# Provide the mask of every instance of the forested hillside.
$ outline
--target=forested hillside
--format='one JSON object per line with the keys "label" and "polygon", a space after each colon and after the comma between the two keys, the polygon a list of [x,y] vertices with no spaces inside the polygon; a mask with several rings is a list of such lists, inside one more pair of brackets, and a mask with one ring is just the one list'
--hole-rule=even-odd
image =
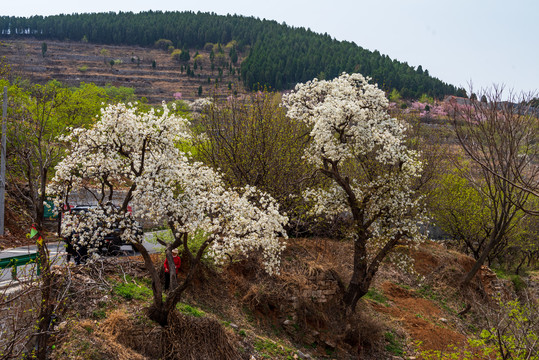
{"label": "forested hillside", "polygon": [[370,77],[386,91],[396,89],[405,97],[418,97],[424,93],[437,98],[447,95],[463,94],[462,90],[432,77],[420,66],[416,68],[383,55],[376,51],[372,52],[350,42],[334,40],[329,34],[317,34],[308,29],[292,27],[272,21],[236,15],[221,16],[212,13],[174,12],[161,12],[150,11],[135,14],[130,12],[80,14],[47,16],[17,17],[0,16],[0,36],[5,37],[32,37],[43,39],[86,41],[103,44],[153,46],[158,39],[168,39],[178,49],[195,48],[202,49],[206,43],[217,43],[226,44],[235,39],[237,46],[230,51],[245,52],[247,56],[241,64],[241,74],[244,84],[251,89],[263,85],[279,90],[292,88],[296,83],[307,81],[315,77],[329,79],[334,78],[342,72],[358,72]]}

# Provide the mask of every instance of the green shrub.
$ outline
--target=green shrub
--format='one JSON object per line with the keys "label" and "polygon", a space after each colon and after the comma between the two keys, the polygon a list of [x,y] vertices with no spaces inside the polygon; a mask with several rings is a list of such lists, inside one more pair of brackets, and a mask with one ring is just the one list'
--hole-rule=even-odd
{"label": "green shrub", "polygon": [[520,291],[526,288],[528,286],[527,285],[524,281],[521,276],[517,275],[511,275],[507,273],[508,272],[503,269],[499,268],[493,268],[492,270],[496,273],[497,277],[501,279],[510,280],[513,284],[515,288],[516,291]]}
{"label": "green shrub", "polygon": [[[199,230],[194,234],[189,234],[188,239],[188,243],[189,249],[192,253],[196,254],[204,242],[207,238],[207,234],[203,231]],[[165,229],[167,230],[162,230],[157,233],[153,234],[146,240],[149,242],[154,244],[158,244],[157,238],[166,243],[172,243],[174,240],[172,233],[170,229]],[[204,262],[208,265],[212,265],[213,262],[210,256],[206,253],[202,260]],[[180,256],[183,246],[179,246]]]}
{"label": "green shrub", "polygon": [[305,124],[286,117],[286,109],[280,106],[280,94],[262,91],[244,98],[229,97],[225,100],[215,97],[211,105],[205,109],[194,130],[199,136],[194,137],[194,145],[198,148],[196,158],[220,170],[227,185],[238,187],[252,185],[268,193],[279,202],[281,211],[288,214],[291,226],[297,231],[316,226],[318,222],[307,218],[306,213],[309,208],[303,199],[302,191],[307,187],[311,187],[321,180],[313,175],[313,167],[304,159],[304,150],[308,146],[306,137],[308,133]]}
{"label": "green shrub", "polygon": [[508,279],[509,277],[509,276],[504,269],[498,268],[492,268],[492,269],[496,274],[498,278],[503,279]]}
{"label": "green shrub", "polygon": [[517,300],[506,302],[499,301],[499,309],[487,315],[493,327],[481,331],[476,339],[469,339],[467,346],[451,346],[445,352],[429,350],[421,352],[421,357],[426,360],[438,360],[461,359],[466,360],[479,359],[488,360],[492,359],[539,360],[539,335],[537,331],[539,323],[537,304],[533,302],[527,303],[521,303]]}

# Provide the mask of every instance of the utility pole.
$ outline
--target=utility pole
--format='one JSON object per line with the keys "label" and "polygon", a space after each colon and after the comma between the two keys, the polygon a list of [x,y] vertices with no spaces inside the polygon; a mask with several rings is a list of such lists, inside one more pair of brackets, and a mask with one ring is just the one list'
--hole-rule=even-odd
{"label": "utility pole", "polygon": [[3,106],[2,128],[1,147],[0,175],[0,235],[3,236],[4,234],[5,202],[5,180],[6,176],[5,172],[6,166],[6,135],[7,101],[7,86],[4,87]]}

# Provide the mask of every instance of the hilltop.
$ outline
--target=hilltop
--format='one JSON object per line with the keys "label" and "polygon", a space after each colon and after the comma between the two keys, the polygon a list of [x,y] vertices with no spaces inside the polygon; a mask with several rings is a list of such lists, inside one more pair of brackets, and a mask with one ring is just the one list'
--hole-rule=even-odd
{"label": "hilltop", "polygon": [[[170,41],[170,47],[180,50],[205,49],[208,43],[225,45],[234,44],[222,54],[231,58],[234,65],[241,65],[241,82],[250,90],[265,86],[277,90],[291,89],[298,83],[305,82],[316,77],[320,79],[332,79],[344,72],[350,73],[357,72],[370,77],[386,92],[396,89],[406,98],[418,97],[424,94],[440,99],[447,95],[455,95],[464,91],[431,76],[422,66],[414,67],[374,51],[370,51],[350,42],[338,41],[327,34],[316,34],[309,29],[292,27],[272,21],[234,15],[221,16],[207,13],[147,11],[135,14],[130,12],[81,14],[49,16],[35,16],[27,18],[0,16],[0,37],[8,39],[21,38],[35,38],[43,42],[54,40],[85,41],[96,44],[109,45],[125,45],[151,47],[160,40]],[[244,53],[245,57],[234,62],[235,52]],[[216,58],[220,55],[214,50]]]}

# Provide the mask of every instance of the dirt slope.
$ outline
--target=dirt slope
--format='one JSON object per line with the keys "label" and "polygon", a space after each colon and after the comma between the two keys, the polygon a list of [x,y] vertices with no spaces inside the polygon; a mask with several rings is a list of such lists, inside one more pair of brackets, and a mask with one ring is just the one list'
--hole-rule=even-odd
{"label": "dirt slope", "polygon": [[[212,330],[219,336],[219,346],[210,352],[207,339],[198,335],[191,339],[184,339],[174,345],[185,350],[185,341],[194,341],[191,346],[204,346],[207,355],[226,346],[237,351],[246,359],[407,359],[420,358],[419,353],[424,350],[443,350],[452,345],[460,346],[481,326],[476,306],[490,302],[489,289],[501,288],[497,280],[486,267],[468,294],[462,294],[457,284],[473,260],[430,241],[411,253],[415,260],[415,273],[404,272],[387,263],[379,273],[371,290],[359,303],[356,314],[347,318],[343,317],[339,300],[342,295],[342,283],[346,283],[350,275],[351,244],[327,239],[290,239],[283,257],[281,275],[269,277],[258,264],[256,257],[233,263],[222,271],[207,265],[179,305],[178,329],[164,331],[145,317],[144,310],[151,298],[141,258],[108,259],[109,265],[99,269],[110,269],[100,278],[108,281],[100,293],[95,290],[95,281],[85,269],[80,277],[94,285],[90,294],[83,291],[84,282],[77,282],[73,293],[81,295],[61,318],[63,325],[55,340],[55,358],[64,358],[86,341],[93,344],[87,355],[99,353],[102,359],[126,358],[133,356],[150,359],[165,351],[159,344],[172,333]],[[133,284],[147,294],[130,298],[117,290],[118,283]],[[471,298],[475,298],[474,307],[465,318],[457,315]]]}

